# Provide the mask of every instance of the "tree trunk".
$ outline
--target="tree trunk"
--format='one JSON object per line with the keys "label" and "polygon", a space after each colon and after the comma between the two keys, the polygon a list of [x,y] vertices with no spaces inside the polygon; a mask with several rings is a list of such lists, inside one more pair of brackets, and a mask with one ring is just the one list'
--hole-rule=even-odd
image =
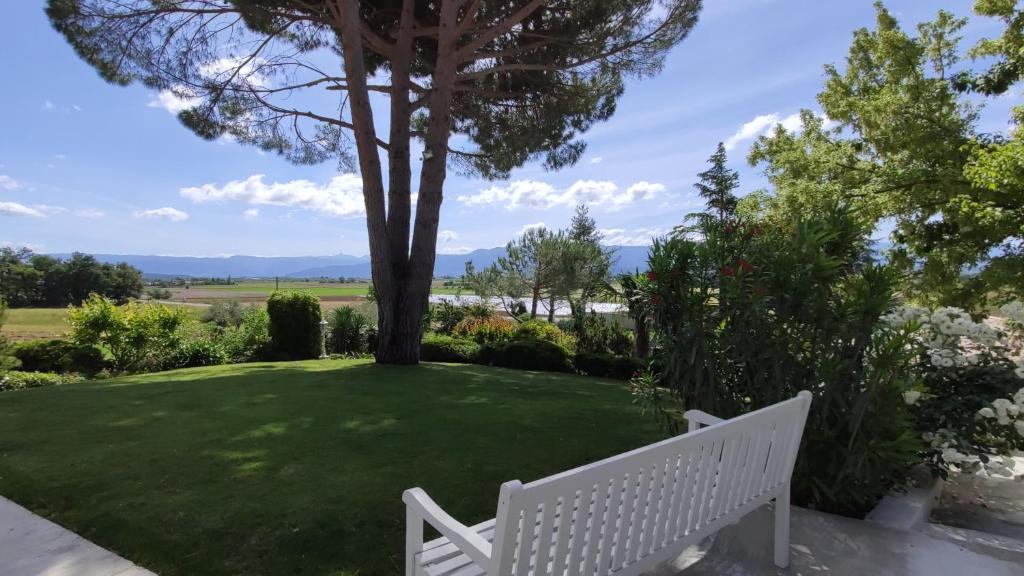
{"label": "tree trunk", "polygon": [[554,294],[549,299],[548,321],[553,323],[555,315],[555,306],[556,300]]}
{"label": "tree trunk", "polygon": [[532,300],[530,318],[532,319],[536,319],[537,315],[538,302],[540,297],[539,291],[535,286],[532,291]]}
{"label": "tree trunk", "polygon": [[646,318],[634,318],[635,326],[635,355],[639,358],[647,358],[649,354],[649,333]]}

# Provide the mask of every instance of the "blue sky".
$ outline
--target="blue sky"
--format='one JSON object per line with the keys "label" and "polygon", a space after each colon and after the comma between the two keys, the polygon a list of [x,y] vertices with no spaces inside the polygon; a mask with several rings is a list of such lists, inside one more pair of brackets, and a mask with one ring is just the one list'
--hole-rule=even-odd
{"label": "blue sky", "polygon": [[[0,25],[5,84],[0,96],[0,244],[32,247],[38,251],[191,255],[285,255],[364,254],[368,251],[356,176],[339,174],[335,165],[293,166],[281,158],[230,142],[204,142],[180,125],[155,92],[139,85],[125,88],[104,83],[49,26],[39,0],[11,2]],[[441,218],[439,251],[453,253],[502,245],[526,226],[543,223],[552,228],[567,225],[576,198],[591,198],[592,212],[610,243],[639,244],[679,223],[683,216],[700,206],[691,184],[719,140],[731,143],[731,164],[741,172],[741,194],[765,185],[758,169],[745,165],[751,135],[808,108],[815,109],[825,63],[842,64],[853,30],[874,24],[871,1],[709,0],[692,35],[672,52],[660,76],[630,83],[614,117],[585,135],[589,151],[578,165],[553,173],[531,164],[515,171],[509,181],[490,182],[449,174]],[[907,29],[931,17],[939,7],[968,15],[971,1],[926,2],[907,0],[886,3]],[[1005,130],[1010,98],[990,102],[981,124],[982,130]],[[965,43],[1000,32],[998,23],[974,18],[965,33]],[[270,196],[284,200],[268,205]]]}

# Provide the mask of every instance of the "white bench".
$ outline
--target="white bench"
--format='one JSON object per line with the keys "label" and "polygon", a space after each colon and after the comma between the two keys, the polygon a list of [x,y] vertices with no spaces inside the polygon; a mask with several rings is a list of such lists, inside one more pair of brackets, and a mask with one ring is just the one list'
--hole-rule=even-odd
{"label": "white bench", "polygon": [[[402,494],[407,507],[406,576],[588,576],[599,575],[636,576],[652,568],[774,498],[775,502],[775,563],[782,568],[788,566],[790,480],[812,396],[804,390],[793,399],[726,421],[696,410],[685,412],[689,433],[524,485],[514,480],[501,485],[496,518],[468,528],[443,511],[422,489],[412,488]],[[423,521],[437,528],[442,537],[423,543]]]}

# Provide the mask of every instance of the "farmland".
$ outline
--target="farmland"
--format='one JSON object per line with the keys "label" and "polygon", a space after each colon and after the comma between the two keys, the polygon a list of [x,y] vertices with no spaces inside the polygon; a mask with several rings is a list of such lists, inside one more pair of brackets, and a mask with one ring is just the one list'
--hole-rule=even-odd
{"label": "farmland", "polygon": [[[338,283],[302,281],[284,281],[277,283],[273,280],[254,280],[222,285],[200,285],[185,287],[171,287],[172,301],[195,303],[212,303],[225,300],[236,300],[244,302],[264,302],[275,289],[286,290],[304,290],[312,293],[320,298],[325,308],[336,307],[340,304],[364,300],[368,295],[370,288],[370,282],[360,282]],[[435,281],[431,292],[435,294],[454,294],[457,289],[444,286],[444,281]]]}

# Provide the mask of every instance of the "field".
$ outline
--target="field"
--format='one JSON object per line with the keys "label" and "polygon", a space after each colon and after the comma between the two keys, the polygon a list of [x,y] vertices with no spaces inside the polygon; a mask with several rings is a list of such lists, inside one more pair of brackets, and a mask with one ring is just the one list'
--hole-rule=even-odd
{"label": "field", "polygon": [[405,488],[421,486],[458,519],[472,524],[494,516],[500,483],[514,478],[527,482],[661,439],[655,420],[640,415],[623,383],[576,376],[458,365],[383,366],[359,360],[234,365],[186,370],[0,394],[0,494],[164,576],[251,574],[280,574],[354,576],[399,574],[403,572],[404,510],[400,495]]}
{"label": "field", "polygon": [[[263,302],[277,287],[281,290],[306,290],[319,297],[326,308],[335,307],[340,303],[364,300],[369,293],[370,282],[337,283],[288,281],[277,284],[272,280],[241,281],[230,285],[198,285],[187,288],[179,287],[171,288],[172,301],[185,302],[211,303],[220,300],[237,300],[245,302]],[[443,286],[443,281],[435,281],[432,288],[433,294],[452,294],[457,291],[453,288]],[[464,290],[463,293],[472,293]]]}
{"label": "field", "polygon": [[[60,338],[69,331],[66,308],[17,308],[7,310],[7,318],[0,330],[4,335],[14,341],[19,341],[50,338]],[[186,309],[197,317],[203,309],[187,305]]]}

